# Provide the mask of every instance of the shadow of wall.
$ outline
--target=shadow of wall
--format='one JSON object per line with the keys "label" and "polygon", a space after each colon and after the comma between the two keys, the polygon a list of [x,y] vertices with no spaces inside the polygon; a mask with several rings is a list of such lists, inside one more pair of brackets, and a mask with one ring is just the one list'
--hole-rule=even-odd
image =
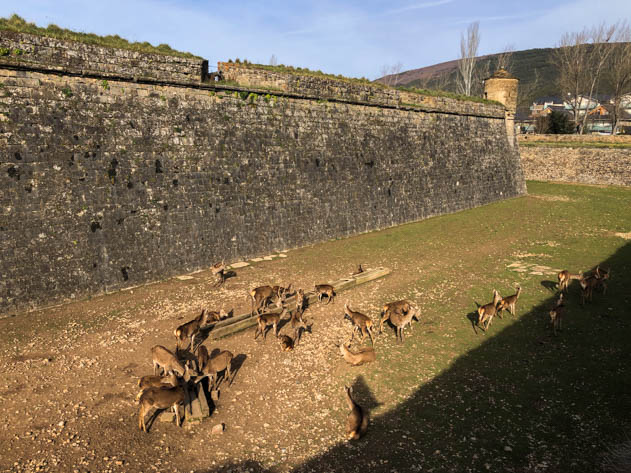
{"label": "shadow of wall", "polygon": [[[613,271],[607,294],[595,293],[593,303],[580,307],[580,289],[575,281],[569,288],[563,331],[556,337],[552,335],[548,313],[557,296],[551,290],[549,298],[509,326],[496,319],[484,344],[462,356],[446,371],[418,389],[411,398],[394,409],[373,419],[365,438],[357,442],[340,444],[296,467],[294,471],[308,472],[427,471],[472,472],[487,471],[528,472],[584,472],[599,471],[602,457],[608,447],[624,441],[631,429],[631,247],[629,243],[600,265]],[[362,379],[358,379],[354,388],[357,402],[373,409],[378,403]],[[224,465],[210,471],[266,471],[259,463],[249,461]],[[470,336],[484,336],[479,330],[477,335],[472,330]],[[412,362],[423,363],[421,358]]]}

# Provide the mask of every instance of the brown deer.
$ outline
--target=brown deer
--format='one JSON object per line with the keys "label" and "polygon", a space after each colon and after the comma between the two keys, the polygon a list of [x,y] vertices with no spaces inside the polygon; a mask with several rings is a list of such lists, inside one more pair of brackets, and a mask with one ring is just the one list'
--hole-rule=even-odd
{"label": "brown deer", "polygon": [[287,309],[283,307],[283,311],[279,314],[262,314],[257,317],[257,327],[255,333],[254,340],[258,339],[258,336],[262,334],[264,340],[266,340],[267,328],[268,326],[272,326],[276,337],[278,337],[278,325],[283,317],[287,313]]}
{"label": "brown deer", "polygon": [[174,334],[177,340],[176,352],[181,347],[184,341],[190,339],[190,348],[193,352],[195,348],[194,342],[194,338],[200,333],[200,329],[207,324],[209,314],[204,308],[200,315],[194,319],[186,323],[181,325],[175,329]]}
{"label": "brown deer", "polygon": [[351,395],[353,388],[345,386],[345,390],[347,402],[350,409],[351,410],[348,416],[346,433],[349,440],[357,440],[365,434],[367,430],[369,422],[369,417],[362,407],[354,401]]}
{"label": "brown deer", "polygon": [[228,317],[229,315],[222,307],[219,312],[215,311],[209,311],[208,314],[208,321],[213,322],[218,322]]}
{"label": "brown deer", "polygon": [[490,325],[494,316],[497,312],[497,305],[501,298],[500,294],[494,289],[493,292],[493,302],[484,305],[479,307],[477,311],[478,313],[478,325],[486,331]]}
{"label": "brown deer", "polygon": [[522,290],[520,285],[518,285],[516,293],[510,296],[505,297],[500,300],[497,305],[497,311],[498,317],[503,310],[508,310],[509,313],[514,316],[516,315],[516,303],[519,297]]}
{"label": "brown deer", "polygon": [[292,328],[295,328],[297,324],[301,324],[304,326],[305,322],[303,317],[304,311],[297,309],[295,311],[291,312],[290,316],[291,324]]}
{"label": "brown deer", "polygon": [[327,298],[327,306],[331,302],[336,294],[333,286],[328,284],[323,284],[319,285],[315,285],[315,291],[317,295],[319,303],[322,302],[323,297],[326,296]]}
{"label": "brown deer", "polygon": [[165,374],[175,373],[186,381],[190,379],[188,367],[181,363],[175,355],[171,351],[160,345],[157,345],[151,348],[152,356],[152,360],[154,367],[154,375],[157,375],[159,369],[163,369]]}
{"label": "brown deer", "polygon": [[302,329],[306,329],[306,325],[301,321],[301,325],[294,330],[294,336],[293,338],[287,335],[280,335],[280,345],[282,351],[290,351],[294,349],[297,345],[300,339]]}
{"label": "brown deer", "polygon": [[564,310],[563,297],[562,291],[559,295],[559,299],[557,300],[552,308],[549,313],[553,330],[554,335],[556,336],[557,330],[562,331],[562,319]]}
{"label": "brown deer", "polygon": [[611,270],[600,269],[600,266],[597,266],[595,273],[598,279],[598,283],[597,288],[602,290],[605,296],[607,289],[607,280],[609,280],[611,274]]}
{"label": "brown deer", "polygon": [[407,314],[411,310],[412,306],[410,302],[406,300],[400,300],[385,304],[383,308],[381,313],[380,326],[380,333],[384,332],[383,331],[383,327],[384,323],[388,321],[392,313]]}
{"label": "brown deer", "polygon": [[298,289],[298,290],[296,294],[296,311],[301,313],[304,311],[306,299],[305,294],[303,289]]}
{"label": "brown deer", "polygon": [[226,278],[225,272],[226,268],[225,261],[211,265],[211,273],[216,279],[214,286],[217,287],[221,286],[225,282]]}
{"label": "brown deer", "polygon": [[222,382],[228,379],[231,386],[234,375],[231,371],[231,366],[234,355],[229,351],[223,350],[210,359],[205,365],[203,371],[202,370],[203,375],[210,377],[212,389],[217,389],[220,383],[218,381],[218,373],[224,372],[224,376],[222,378]]}
{"label": "brown deer", "polygon": [[259,313],[267,307],[267,305],[275,300],[280,304],[284,303],[285,295],[291,291],[291,284],[286,288],[279,286],[261,286],[250,291],[250,295],[252,304],[252,314]]}
{"label": "brown deer", "polygon": [[405,314],[395,312],[391,313],[390,318],[390,322],[395,326],[396,330],[397,339],[403,344],[403,330],[407,324],[410,326],[410,330],[412,331],[412,326],[411,322],[413,318],[416,318],[418,322],[418,309],[412,308]]}
{"label": "brown deer", "polygon": [[145,421],[145,416],[151,408],[164,409],[171,408],[175,411],[177,425],[181,427],[180,417],[178,408],[179,404],[183,404],[186,398],[185,388],[181,386],[173,387],[151,387],[142,392],[139,398],[139,429],[147,432]]}
{"label": "brown deer", "polygon": [[197,370],[201,373],[209,360],[209,354],[208,350],[205,345],[201,345],[198,347],[197,356]]}
{"label": "brown deer", "polygon": [[374,347],[374,340],[372,331],[373,329],[373,322],[369,317],[362,313],[351,310],[347,303],[345,303],[344,308],[344,319],[350,320],[353,326],[353,330],[351,338],[351,343],[354,338],[356,332],[359,331],[361,332],[361,338],[360,342],[361,344],[364,340],[367,332],[370,337],[371,343]]}
{"label": "brown deer", "polygon": [[164,376],[146,375],[139,379],[138,384],[140,390],[136,398],[137,402],[139,400],[143,392],[147,389],[153,387],[174,387],[178,385],[178,381],[176,376],[173,372],[170,375]]}
{"label": "brown deer", "polygon": [[584,305],[586,300],[592,302],[593,290],[600,285],[600,279],[593,275],[588,277],[580,279],[579,282],[581,289],[581,305]]}
{"label": "brown deer", "polygon": [[582,271],[577,274],[573,274],[566,270],[560,271],[557,276],[558,278],[558,289],[563,292],[566,292],[568,287],[571,280],[579,280],[583,278],[583,274]]}
{"label": "brown deer", "polygon": [[343,356],[345,361],[354,366],[358,366],[370,362],[375,361],[376,355],[374,349],[370,347],[362,348],[357,352],[353,352],[349,349],[350,345],[350,342],[346,342],[339,345],[341,355]]}

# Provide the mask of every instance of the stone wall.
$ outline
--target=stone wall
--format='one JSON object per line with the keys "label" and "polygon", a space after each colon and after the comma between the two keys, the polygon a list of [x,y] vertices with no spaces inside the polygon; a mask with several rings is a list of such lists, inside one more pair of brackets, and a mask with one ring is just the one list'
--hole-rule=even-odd
{"label": "stone wall", "polygon": [[221,259],[231,261],[461,210],[526,193],[517,152],[508,145],[503,118],[446,112],[389,108],[371,104],[327,101],[271,94],[250,93],[210,84],[181,85],[180,78],[172,84],[135,82],[133,78],[114,80],[46,72],[44,63],[30,69],[24,61],[17,67],[0,64],[0,312],[8,312],[130,286],[205,267]]}
{"label": "stone wall", "polygon": [[208,62],[202,59],[177,57],[168,55],[143,53],[129,50],[115,49],[41,36],[8,31],[0,31],[0,46],[6,54],[0,54],[0,65],[7,67],[27,67],[80,75],[96,75],[106,78],[126,78],[143,81],[147,80],[168,82],[197,83],[203,80],[208,74]]}
{"label": "stone wall", "polygon": [[531,180],[552,181],[589,184],[631,186],[631,149],[573,147],[521,146],[520,150],[522,167],[526,179]]}

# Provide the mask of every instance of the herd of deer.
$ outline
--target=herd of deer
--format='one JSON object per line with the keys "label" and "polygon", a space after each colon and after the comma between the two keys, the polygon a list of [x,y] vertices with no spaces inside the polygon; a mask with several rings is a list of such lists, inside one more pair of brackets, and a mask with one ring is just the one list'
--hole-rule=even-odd
{"label": "herd of deer", "polygon": [[[566,293],[569,285],[572,280],[578,280],[581,288],[581,304],[584,305],[586,301],[592,302],[594,289],[601,290],[605,295],[607,288],[607,281],[610,277],[611,271],[602,269],[598,265],[593,273],[583,274],[583,271],[576,274],[571,274],[568,270],[564,270],[558,273],[558,296],[549,312],[550,320],[553,330],[555,336],[562,328],[562,320],[565,307],[563,294]],[[485,331],[487,330],[495,315],[501,317],[502,310],[507,310],[512,315],[516,315],[516,304],[521,292],[521,287],[517,285],[517,290],[515,294],[504,298],[501,297],[497,290],[493,289],[493,301],[487,304],[477,307],[478,317],[477,325]]]}
{"label": "herd of deer", "polygon": [[[229,380],[231,386],[234,375],[231,369],[233,354],[226,350],[214,350],[211,355],[203,344],[195,345],[195,339],[209,322],[217,322],[229,316],[225,311],[208,311],[204,309],[199,316],[175,329],[176,346],[175,354],[160,344],[151,349],[155,375],[142,377],[139,382],[140,391],[137,396],[139,404],[139,428],[146,432],[145,416],[152,408],[163,409],[171,408],[175,411],[177,425],[181,425],[178,405],[189,401],[188,385],[193,374],[195,384],[207,377],[212,391],[219,387],[219,374],[224,373],[220,381]],[[260,336],[266,341],[267,332],[272,329],[279,342],[282,351],[291,351],[297,346],[304,331],[311,332],[311,325],[307,325],[303,317],[308,299],[304,290],[293,291],[291,286],[262,286],[249,291],[252,317],[256,317],[255,340]],[[370,317],[360,312],[352,310],[346,302],[344,306],[344,319],[351,322],[352,329],[349,339],[339,345],[340,353],[346,362],[354,366],[374,361],[376,357],[374,346],[376,342],[375,325]],[[592,300],[593,289],[600,289],[605,294],[610,273],[598,267],[591,275],[572,274],[567,271],[558,272],[559,296],[549,313],[555,336],[561,328],[564,305],[563,296],[571,280],[579,280],[581,288],[581,304]],[[379,333],[383,332],[383,325],[389,321],[396,330],[396,339],[403,344],[405,327],[409,325],[412,331],[412,319],[419,320],[419,309],[406,299],[385,304],[380,314]],[[518,286],[515,294],[502,298],[497,290],[493,290],[493,302],[477,307],[478,318],[477,325],[486,332],[496,314],[499,318],[505,309],[512,315],[516,315],[516,304],[523,289]],[[352,388],[345,387],[345,395],[351,411],[347,420],[347,435],[349,439],[359,439],[366,431],[368,424],[368,415],[352,398]],[[336,295],[334,287],[328,284],[315,285],[313,294],[319,302],[326,301],[327,305],[333,301]],[[217,277],[216,287],[225,281],[225,265],[221,263],[211,268]],[[357,333],[361,336],[359,344],[369,337],[373,346],[350,350]],[[280,333],[281,321],[288,315],[294,337]],[[287,303],[293,296],[296,306],[289,310]],[[361,266],[353,275],[363,272]]]}

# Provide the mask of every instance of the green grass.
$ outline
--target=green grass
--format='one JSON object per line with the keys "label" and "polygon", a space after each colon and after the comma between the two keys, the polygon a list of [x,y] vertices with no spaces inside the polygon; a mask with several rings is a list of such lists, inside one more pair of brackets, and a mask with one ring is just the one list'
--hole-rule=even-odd
{"label": "green grass", "polygon": [[631,148],[631,143],[619,143],[597,142],[560,142],[538,141],[521,141],[519,144],[520,147],[541,147],[564,148],[593,148],[616,149],[626,149]]}
{"label": "green grass", "polygon": [[51,24],[46,27],[40,27],[33,23],[28,22],[19,16],[14,14],[9,18],[0,18],[0,30],[5,30],[31,34],[65,40],[100,46],[130,50],[145,53],[149,53],[188,58],[200,58],[190,53],[174,50],[167,44],[162,44],[154,46],[147,42],[131,42],[117,35],[100,36],[92,33],[77,32]]}

